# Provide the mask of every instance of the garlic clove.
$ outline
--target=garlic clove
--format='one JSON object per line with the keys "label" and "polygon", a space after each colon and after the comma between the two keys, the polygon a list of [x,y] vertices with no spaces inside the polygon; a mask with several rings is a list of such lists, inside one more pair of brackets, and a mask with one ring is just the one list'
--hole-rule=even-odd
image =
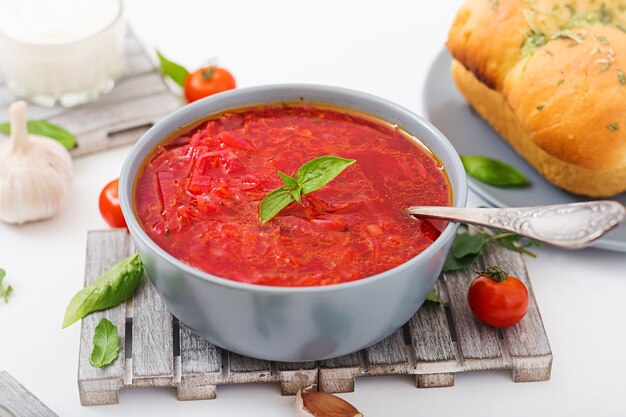
{"label": "garlic clove", "polygon": [[19,224],[51,217],[58,213],[63,206],[68,194],[73,173],[72,160],[68,151],[59,143],[52,139],[28,134],[26,120],[26,103],[19,101],[12,104],[9,109],[11,118],[11,135],[9,140],[0,141],[0,221],[15,224]]}
{"label": "garlic clove", "polygon": [[295,407],[296,411],[296,417],[363,417],[363,414],[349,403],[337,396],[322,392],[298,390],[296,397]]}

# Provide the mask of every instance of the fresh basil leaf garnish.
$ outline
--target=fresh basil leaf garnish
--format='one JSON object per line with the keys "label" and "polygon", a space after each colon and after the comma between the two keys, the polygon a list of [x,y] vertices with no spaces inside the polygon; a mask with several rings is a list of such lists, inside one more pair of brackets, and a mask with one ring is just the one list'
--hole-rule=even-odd
{"label": "fresh basil leaf garnish", "polygon": [[159,59],[160,65],[160,70],[163,75],[168,77],[181,87],[184,87],[185,80],[189,74],[188,70],[184,67],[166,58],[157,50],[157,55]]}
{"label": "fresh basil leaf garnish", "polygon": [[307,162],[298,169],[296,176],[297,182],[302,185],[302,192],[305,194],[315,191],[321,188],[336,177],[349,166],[356,162],[355,160],[342,158],[334,156],[322,156]]}
{"label": "fresh basil leaf garnish", "polygon": [[290,190],[286,187],[281,187],[269,193],[262,201],[260,207],[260,219],[261,223],[266,223],[294,200]]}
{"label": "fresh basil leaf garnish", "polygon": [[514,167],[496,159],[481,155],[461,155],[461,159],[465,169],[468,174],[480,181],[498,187],[521,186],[526,186],[531,184],[527,177]]}
{"label": "fresh basil leaf garnish", "polygon": [[105,318],[102,318],[96,327],[93,339],[93,348],[89,360],[92,366],[99,368],[106,366],[110,364],[117,359],[120,349],[120,344],[116,326],[109,320]]}
{"label": "fresh basil leaf garnish", "polygon": [[442,302],[442,300],[438,294],[435,288],[432,288],[429,292],[426,297],[426,300],[431,302],[441,304]]}
{"label": "fresh basil leaf garnish", "polygon": [[[46,120],[27,120],[27,129],[28,133],[41,136],[47,137],[57,141],[67,149],[70,150],[77,146],[77,142],[75,136],[65,129]],[[0,132],[10,136],[10,123],[7,122],[0,124]]]}
{"label": "fresh basil leaf garnish", "polygon": [[334,156],[322,156],[307,162],[298,169],[295,178],[278,171],[278,173],[285,185],[269,193],[262,201],[260,207],[260,220],[262,224],[267,222],[292,202],[295,201],[301,205],[301,195],[318,190],[323,187],[335,178],[349,166],[357,161]]}
{"label": "fresh basil leaf garnish", "polygon": [[[461,224],[453,242],[444,264],[443,268],[443,272],[448,272],[467,268],[474,264],[474,263],[483,252],[489,242],[493,242],[508,249],[534,258],[536,255],[526,248],[534,246],[541,246],[541,243],[526,238],[516,234],[478,226]],[[471,227],[473,233],[469,233],[468,227]]]}
{"label": "fresh basil leaf garnish", "polygon": [[118,305],[132,297],[140,282],[144,270],[142,262],[138,254],[135,254],[119,262],[101,275],[94,281],[78,292],[71,300],[67,307],[62,327],[65,328],[80,319],[93,312],[110,308]]}

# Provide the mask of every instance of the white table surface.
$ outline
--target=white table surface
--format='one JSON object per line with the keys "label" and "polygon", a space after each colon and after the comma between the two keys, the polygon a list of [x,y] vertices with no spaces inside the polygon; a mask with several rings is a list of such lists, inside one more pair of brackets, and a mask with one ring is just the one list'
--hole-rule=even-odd
{"label": "white table surface", "polygon": [[[288,82],[312,82],[348,87],[376,94],[421,113],[422,84],[430,63],[443,46],[448,28],[462,0],[430,1],[249,1],[195,2],[188,0],[163,2],[132,0],[126,2],[126,16],[140,38],[150,47],[158,46],[166,55],[192,68],[216,56],[220,64],[232,70],[241,86]],[[369,416],[431,415],[484,416],[505,414],[509,417],[534,415],[613,416],[626,414],[626,302],[626,254],[590,249],[571,253],[542,247],[536,260],[528,260],[528,267],[555,358],[550,382],[515,384],[506,370],[457,374],[454,388],[416,389],[412,377],[380,377],[357,379],[356,392],[342,395]],[[172,389],[122,390],[118,406],[80,407],[76,380],[80,325],[61,330],[61,323],[67,302],[82,285],[87,230],[107,228],[96,207],[100,188],[118,174],[129,148],[122,148],[75,160],[75,176],[67,206],[59,216],[49,221],[17,227],[0,224],[0,266],[7,270],[7,282],[15,288],[9,304],[0,303],[0,370],[5,368],[61,416],[284,416],[293,416],[293,397],[280,397],[278,384],[229,386],[219,387],[216,401],[178,402]],[[469,204],[482,204],[474,195]]]}

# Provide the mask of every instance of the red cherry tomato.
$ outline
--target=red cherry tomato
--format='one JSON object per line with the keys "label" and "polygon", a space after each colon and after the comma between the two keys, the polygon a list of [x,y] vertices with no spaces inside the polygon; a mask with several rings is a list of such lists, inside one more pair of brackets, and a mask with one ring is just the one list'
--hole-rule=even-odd
{"label": "red cherry tomato", "polygon": [[468,303],[474,315],[482,321],[494,327],[509,327],[519,322],[529,309],[529,292],[525,285],[515,277],[509,276],[507,272],[496,266],[492,266],[484,270],[471,284],[468,291]]}
{"label": "red cherry tomato", "polygon": [[118,193],[118,185],[119,179],[115,179],[107,184],[101,191],[99,199],[99,208],[102,216],[111,228],[126,228],[127,226],[121,208]]}
{"label": "red cherry tomato", "polygon": [[205,97],[221,92],[232,89],[236,87],[235,79],[229,71],[224,68],[213,66],[203,67],[189,74],[185,80],[184,87],[184,93],[188,102],[192,102]]}

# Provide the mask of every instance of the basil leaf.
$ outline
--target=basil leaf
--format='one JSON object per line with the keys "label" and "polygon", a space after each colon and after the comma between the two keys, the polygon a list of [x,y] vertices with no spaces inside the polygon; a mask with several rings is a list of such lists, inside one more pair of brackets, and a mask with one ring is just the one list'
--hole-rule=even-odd
{"label": "basil leaf", "polygon": [[140,282],[143,272],[143,265],[138,253],[119,262],[110,269],[102,274],[97,279],[77,293],[72,299],[67,307],[62,327],[65,328],[80,319],[93,312],[110,308],[118,305],[132,297]]}
{"label": "basil leaf", "polygon": [[117,332],[117,327],[109,320],[105,318],[102,318],[96,327],[93,339],[93,348],[89,360],[92,366],[99,368],[106,366],[110,364],[117,359],[120,349],[120,344]]}
{"label": "basil leaf", "polygon": [[462,258],[468,255],[476,254],[480,254],[488,241],[486,237],[480,234],[475,234],[463,233],[461,234],[457,234],[453,243],[451,251],[454,257],[458,258]]}
{"label": "basil leaf", "polygon": [[[28,133],[41,136],[47,137],[55,140],[62,144],[66,149],[71,150],[77,146],[77,142],[75,136],[65,129],[46,120],[27,120],[27,129]],[[7,122],[0,124],[0,132],[10,136],[10,123]]]}
{"label": "basil leaf", "polygon": [[13,288],[9,285],[6,287],[4,287],[3,281],[6,275],[6,271],[4,269],[0,268],[0,296],[4,299],[5,303],[9,304],[8,303],[8,299],[10,295],[13,291]]}
{"label": "basil leaf", "polygon": [[298,186],[294,189],[289,191],[294,199],[298,204],[302,204],[301,198],[302,192],[302,186]]}
{"label": "basil leaf", "polygon": [[472,265],[481,254],[488,241],[488,238],[482,234],[470,234],[466,232],[459,232],[455,237],[450,251],[444,263],[443,271],[446,272],[463,269]]}
{"label": "basil leaf", "polygon": [[302,185],[302,193],[306,194],[321,188],[336,177],[349,166],[357,161],[333,156],[322,156],[307,162],[298,169],[296,176],[297,182]]}
{"label": "basil leaf", "polygon": [[285,187],[281,187],[269,193],[262,201],[260,205],[260,220],[262,224],[266,223],[294,200],[290,190]]}
{"label": "basil leaf", "polygon": [[[540,247],[541,243],[533,240],[527,239],[515,234],[511,234],[494,239],[494,242],[510,250],[536,258],[536,254],[526,249],[526,248],[534,246]],[[524,243],[519,241],[524,240]]]}
{"label": "basil leaf", "polygon": [[450,252],[444,263],[443,272],[447,272],[464,269],[471,266],[478,258],[482,253],[469,254],[461,258],[455,258]]}
{"label": "basil leaf", "polygon": [[461,155],[461,159],[468,174],[482,182],[498,187],[519,186],[523,186],[531,184],[525,175],[515,168],[503,162],[486,156],[478,155]]}
{"label": "basil leaf", "polygon": [[172,79],[175,83],[182,87],[184,87],[185,80],[189,74],[188,70],[182,66],[176,63],[171,61],[166,58],[157,50],[157,55],[159,59],[160,65],[160,70],[163,75],[168,77]]}
{"label": "basil leaf", "polygon": [[278,174],[281,178],[285,184],[287,188],[291,190],[297,188],[299,184],[298,183],[295,179],[290,176],[287,175],[280,171],[278,171]]}
{"label": "basil leaf", "polygon": [[435,288],[432,288],[429,292],[426,297],[426,300],[432,302],[440,304],[442,303],[442,301]]}
{"label": "basil leaf", "polygon": [[346,168],[356,162],[356,160],[350,160],[334,156],[322,156],[307,162],[298,169],[295,179],[278,170],[278,174],[286,185],[271,192],[262,201],[260,207],[260,220],[262,224],[266,223],[294,200],[302,205],[301,195],[307,193],[317,190],[321,188],[341,173]]}

